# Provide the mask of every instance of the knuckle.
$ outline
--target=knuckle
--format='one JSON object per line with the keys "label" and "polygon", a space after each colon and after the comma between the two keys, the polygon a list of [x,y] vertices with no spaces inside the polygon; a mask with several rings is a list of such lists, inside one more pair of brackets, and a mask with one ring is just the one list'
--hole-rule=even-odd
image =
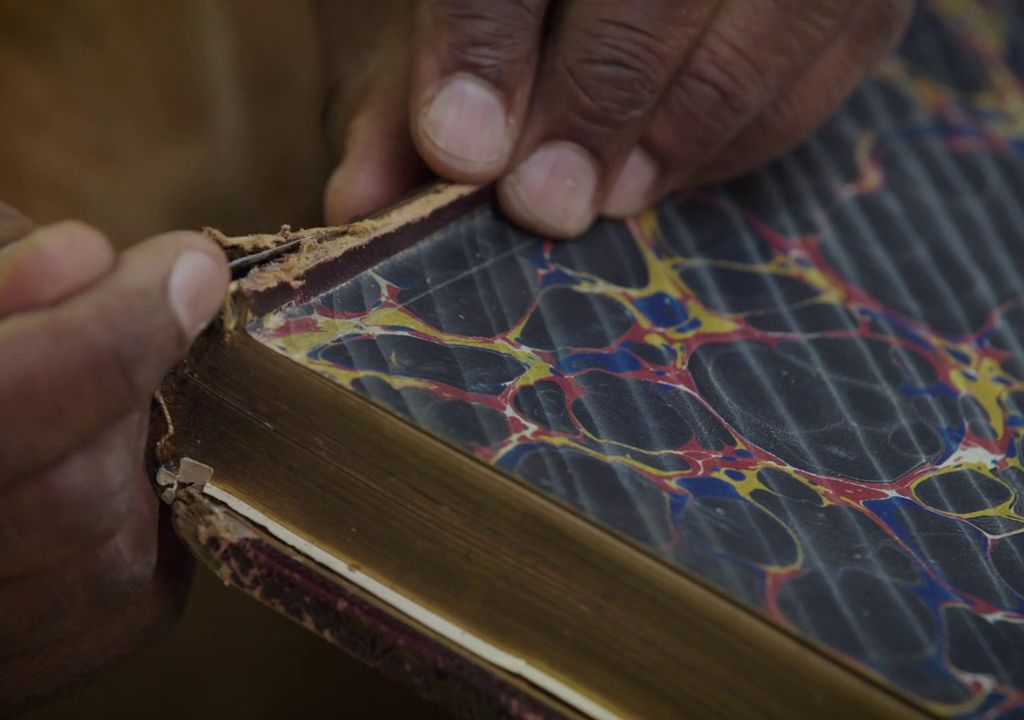
{"label": "knuckle", "polygon": [[[769,9],[764,12],[766,16],[784,19],[787,29],[784,36],[790,45],[788,51],[799,53],[810,47],[812,43],[820,42],[833,34],[844,17],[848,16],[851,9],[851,0],[817,0],[811,4],[803,0],[769,0]],[[757,19],[751,19],[742,25],[749,27]]]}
{"label": "knuckle", "polygon": [[728,179],[769,164],[800,144],[807,137],[827,119],[831,105],[816,106],[799,95],[789,94],[781,97],[772,104],[769,109],[754,120],[732,141],[708,170],[714,173],[716,181]]}
{"label": "knuckle", "polygon": [[96,228],[80,220],[73,219],[59,221],[52,225],[50,229],[82,238],[87,237],[105,245],[110,246],[110,242],[108,238]]}
{"label": "knuckle", "polygon": [[467,71],[486,80],[496,87],[506,87],[510,81],[509,60],[515,56],[514,48],[508,46],[515,43],[506,38],[499,42],[454,41],[450,42],[447,55],[451,59],[453,71]]}
{"label": "knuckle", "polygon": [[547,2],[540,0],[504,0],[500,3],[495,3],[490,0],[434,0],[433,7],[435,15],[439,20],[451,22],[455,26],[470,30],[481,28],[488,29],[515,30],[540,21],[544,17]]}
{"label": "knuckle", "polygon": [[725,40],[704,45],[695,52],[693,60],[677,79],[666,99],[675,117],[685,118],[688,127],[694,127],[698,134],[714,136],[731,133],[734,128],[749,119],[767,99],[769,84],[758,64],[740,44]]}
{"label": "knuckle", "polygon": [[113,263],[116,253],[113,243],[106,235],[96,228],[84,222],[77,220],[64,220],[43,228],[39,228],[51,238],[62,238],[65,242],[73,239],[78,256],[85,262],[87,257],[92,258],[106,258],[108,263]]}
{"label": "knuckle", "polygon": [[504,86],[509,78],[513,77],[515,70],[510,67],[525,61],[529,51],[536,41],[543,18],[544,4],[535,0],[519,0],[496,3],[468,0],[437,0],[434,4],[435,25],[444,35],[444,55],[453,66],[447,70],[468,70],[499,86]]}
{"label": "knuckle", "polygon": [[586,39],[585,46],[562,61],[560,70],[570,94],[568,107],[583,125],[602,130],[615,129],[640,119],[648,114],[658,98],[668,63],[663,43],[638,26],[618,21],[606,20],[596,26]]}

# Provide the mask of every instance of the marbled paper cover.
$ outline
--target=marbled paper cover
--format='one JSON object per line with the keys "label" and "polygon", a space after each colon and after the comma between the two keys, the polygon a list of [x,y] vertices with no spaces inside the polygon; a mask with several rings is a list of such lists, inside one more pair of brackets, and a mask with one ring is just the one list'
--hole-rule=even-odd
{"label": "marbled paper cover", "polygon": [[576,243],[547,243],[513,228],[485,206],[311,302],[288,306],[255,322],[249,331],[262,342],[553,496],[946,714],[967,717],[1024,714],[1024,82],[1024,6],[1018,2],[931,2],[921,8],[901,49],[816,137],[765,171],[719,188],[676,198],[629,223],[601,222]]}

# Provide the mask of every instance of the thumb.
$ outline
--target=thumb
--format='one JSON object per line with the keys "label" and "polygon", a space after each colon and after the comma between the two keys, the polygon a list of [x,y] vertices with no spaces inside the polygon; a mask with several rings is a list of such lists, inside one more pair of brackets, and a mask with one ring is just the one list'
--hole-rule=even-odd
{"label": "thumb", "polygon": [[111,272],[84,291],[46,309],[12,315],[0,324],[0,440],[0,480],[44,467],[90,440],[128,414],[146,406],[164,374],[183,356],[191,342],[221,306],[230,277],[222,251],[198,233],[178,232],[154,238],[125,251]]}

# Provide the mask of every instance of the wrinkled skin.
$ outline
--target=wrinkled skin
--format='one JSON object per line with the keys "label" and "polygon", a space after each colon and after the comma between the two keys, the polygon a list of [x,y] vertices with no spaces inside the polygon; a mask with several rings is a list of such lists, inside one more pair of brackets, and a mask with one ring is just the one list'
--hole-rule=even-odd
{"label": "wrinkled skin", "polygon": [[442,177],[467,182],[497,182],[502,207],[515,222],[546,235],[568,238],[581,232],[599,215],[623,217],[638,212],[668,192],[737,176],[774,158],[818,127],[896,42],[912,13],[912,0],[655,0],[627,3],[610,0],[416,0],[407,29],[389,29],[366,100],[349,133],[346,157],[325,191],[328,220],[341,221],[396,199],[418,176],[420,160]]}

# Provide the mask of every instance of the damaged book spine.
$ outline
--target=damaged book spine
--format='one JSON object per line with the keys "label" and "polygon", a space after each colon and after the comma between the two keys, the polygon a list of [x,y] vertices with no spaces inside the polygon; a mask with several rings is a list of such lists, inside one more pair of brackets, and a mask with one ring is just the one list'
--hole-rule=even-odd
{"label": "damaged book spine", "polygon": [[242,591],[388,677],[409,687],[419,696],[474,718],[580,718],[572,709],[553,706],[550,698],[540,699],[534,690],[518,679],[469,657],[427,628],[409,621],[355,586],[281,542],[216,499],[204,494],[203,487],[214,469],[185,457],[177,469],[163,468],[158,476],[166,497],[170,497],[174,529],[193,554],[226,584]]}

